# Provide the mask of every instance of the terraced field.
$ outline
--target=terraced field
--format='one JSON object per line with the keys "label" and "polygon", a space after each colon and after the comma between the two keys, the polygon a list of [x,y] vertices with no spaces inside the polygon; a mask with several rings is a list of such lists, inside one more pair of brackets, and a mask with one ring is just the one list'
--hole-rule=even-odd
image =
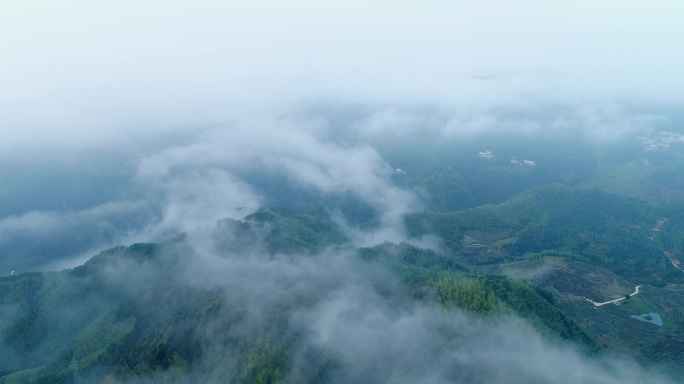
{"label": "terraced field", "polygon": [[[653,363],[668,363],[668,369],[684,373],[684,368],[671,362],[684,357],[684,314],[676,307],[684,298],[684,290],[678,286],[656,287],[642,284],[638,294],[627,299],[624,297],[634,292],[634,285],[607,270],[589,266],[575,261],[553,257],[546,257],[541,259],[516,262],[478,268],[479,272],[487,274],[499,274],[529,281],[538,288],[552,292],[556,305],[568,316],[581,324],[590,335],[596,339],[600,346]],[[662,326],[633,318],[632,315],[640,315],[646,313],[656,313],[662,318]],[[588,298],[600,303],[618,299],[622,300],[596,307]]]}

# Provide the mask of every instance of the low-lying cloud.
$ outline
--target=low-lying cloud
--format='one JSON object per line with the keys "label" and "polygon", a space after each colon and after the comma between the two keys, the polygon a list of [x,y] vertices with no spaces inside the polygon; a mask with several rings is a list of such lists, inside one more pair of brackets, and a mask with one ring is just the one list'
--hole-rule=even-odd
{"label": "low-lying cloud", "polygon": [[[675,44],[684,33],[677,16],[678,3],[656,6],[587,2],[550,6],[527,0],[516,5],[431,1],[413,4],[382,1],[287,5],[264,0],[246,4],[213,1],[160,3],[155,0],[125,0],[110,4],[73,1],[28,3],[10,0],[0,15],[0,44],[9,59],[0,63],[0,134],[1,168],[26,170],[22,176],[4,186],[17,191],[2,210],[6,224],[26,215],[65,218],[59,207],[41,205],[56,183],[112,184],[102,189],[118,191],[121,184],[133,183],[104,201],[94,199],[77,211],[108,203],[143,204],[150,213],[136,240],[185,230],[222,217],[240,217],[260,207],[269,199],[244,178],[251,172],[274,173],[295,184],[326,194],[347,191],[382,213],[382,218],[396,238],[402,234],[396,218],[404,211],[421,208],[416,196],[387,184],[388,167],[379,146],[400,137],[410,141],[430,137],[457,141],[481,133],[538,135],[550,131],[581,131],[591,139],[610,140],[657,127],[677,125],[670,112],[679,108],[681,55]],[[81,151],[91,153],[76,163],[85,164],[105,151],[124,155],[132,164],[113,168],[132,173],[119,177],[92,177],[102,163],[67,180],[33,181],[29,175],[43,175],[59,157]],[[331,114],[344,115],[333,125]],[[322,112],[311,112],[323,104]]]}
{"label": "low-lying cloud", "polygon": [[[301,189],[317,197],[349,195],[376,211],[381,225],[374,243],[386,240],[400,240],[403,236],[402,214],[422,208],[420,201],[411,191],[395,186],[391,178],[393,169],[374,148],[357,140],[351,144],[326,138],[325,128],[314,122],[275,121],[243,122],[238,125],[207,130],[190,142],[180,143],[135,157],[134,173],[121,187],[123,193],[113,201],[82,210],[67,209],[19,213],[0,221],[0,225],[6,228],[0,242],[32,237],[47,244],[56,233],[84,228],[91,238],[87,240],[88,249],[145,241],[159,241],[180,233],[213,226],[216,221],[225,218],[240,219],[272,203],[270,198],[284,188]],[[257,180],[280,179],[282,184],[270,186]],[[351,231],[343,215],[334,214],[340,224]],[[104,232],[99,236],[93,236],[93,231]]]}
{"label": "low-lying cloud", "polygon": [[[353,107],[348,112],[326,107],[308,111],[304,110],[277,118],[244,118],[220,127],[202,129],[193,134],[158,143],[156,148],[139,147],[129,153],[125,146],[118,150],[126,155],[112,157],[105,166],[121,173],[116,178],[71,170],[70,181],[96,184],[105,179],[111,186],[93,190],[111,201],[88,207],[71,208],[67,199],[59,209],[47,210],[18,211],[0,220],[0,225],[5,229],[0,237],[0,245],[33,237],[42,247],[52,247],[51,240],[85,229],[83,245],[69,249],[70,254],[56,252],[51,261],[114,245],[145,241],[157,241],[201,227],[210,227],[218,220],[225,218],[240,219],[260,209],[274,205],[293,206],[294,201],[274,201],[273,196],[288,188],[319,197],[348,195],[375,211],[380,225],[373,231],[360,231],[341,214],[331,213],[340,227],[357,245],[370,246],[385,241],[403,241],[405,237],[401,215],[423,209],[422,192],[398,186],[393,180],[394,167],[381,154],[393,143],[415,143],[416,148],[406,147],[411,151],[428,151],[431,145],[463,141],[480,134],[526,137],[564,135],[582,131],[588,142],[609,142],[647,133],[668,123],[666,117],[628,111],[616,106],[609,108],[578,106],[572,108],[555,106],[556,114],[531,107],[465,113],[456,111],[367,107],[355,116]],[[50,185],[36,180],[35,199],[51,193]],[[348,118],[343,123],[336,120],[340,113]],[[121,192],[112,195],[106,188],[115,188]],[[38,160],[30,167],[40,169],[41,164]],[[52,177],[50,183],[60,180]]]}
{"label": "low-lying cloud", "polygon": [[[277,329],[299,336],[285,339],[294,343],[287,348],[287,373],[283,378],[284,382],[443,383],[463,382],[562,383],[666,383],[672,382],[656,372],[646,371],[635,363],[618,357],[589,356],[569,344],[548,338],[525,321],[513,316],[481,316],[441,307],[428,300],[416,301],[407,294],[398,277],[381,265],[361,260],[353,250],[328,250],[314,256],[270,255],[261,252],[257,242],[251,250],[239,252],[218,252],[210,247],[204,234],[196,233],[188,236],[188,244],[193,246],[195,256],[182,265],[185,272],[179,282],[204,289],[222,288],[228,298],[240,297],[241,321],[230,326],[231,337],[253,337],[273,329],[273,321],[282,324]],[[224,378],[237,378],[239,368],[213,365],[210,359],[195,362],[184,379],[188,382],[217,380],[217,371]],[[203,346],[204,351],[226,351],[227,346],[208,333]],[[136,284],[135,279],[118,269],[116,273],[129,287]],[[211,324],[195,325],[199,333],[218,328]],[[141,382],[156,382],[156,379],[140,378]]]}

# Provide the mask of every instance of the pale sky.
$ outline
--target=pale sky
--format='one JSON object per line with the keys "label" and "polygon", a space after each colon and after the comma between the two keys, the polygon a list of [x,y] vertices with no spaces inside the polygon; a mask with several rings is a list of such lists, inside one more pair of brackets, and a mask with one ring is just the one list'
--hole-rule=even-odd
{"label": "pale sky", "polygon": [[168,130],[220,124],[242,114],[258,111],[285,111],[302,103],[317,100],[405,105],[474,106],[538,101],[663,103],[681,105],[679,94],[684,94],[684,49],[684,3],[673,1],[415,1],[249,1],[127,0],[113,1],[40,1],[4,0],[0,6],[0,130],[4,136],[0,149],[44,143],[84,142],[102,143],[124,131],[164,132]]}

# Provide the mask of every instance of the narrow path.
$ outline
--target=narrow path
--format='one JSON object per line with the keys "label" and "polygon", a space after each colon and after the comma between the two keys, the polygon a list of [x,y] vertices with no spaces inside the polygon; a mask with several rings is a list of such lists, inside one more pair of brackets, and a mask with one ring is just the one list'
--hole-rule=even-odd
{"label": "narrow path", "polygon": [[[625,296],[617,299],[600,303],[595,302],[590,299],[585,299],[588,301],[592,303],[595,307],[599,307],[607,304],[614,303],[618,302],[622,300],[625,300]],[[643,286],[636,286],[634,292],[629,295],[630,297],[635,295],[639,293],[639,288]]]}
{"label": "narrow path", "polygon": [[[662,218],[656,222],[656,224],[654,227],[651,231],[650,237],[653,241],[661,229],[662,227],[668,220],[667,218]],[[670,263],[676,268],[683,272],[684,272],[684,267],[683,269],[680,265],[680,261],[675,259],[666,251],[664,251],[665,256],[669,259]]]}
{"label": "narrow path", "polygon": [[679,262],[676,262],[676,261],[670,254],[666,253],[665,252],[666,258],[667,256],[673,266],[678,269],[684,272],[684,269],[680,267]]}

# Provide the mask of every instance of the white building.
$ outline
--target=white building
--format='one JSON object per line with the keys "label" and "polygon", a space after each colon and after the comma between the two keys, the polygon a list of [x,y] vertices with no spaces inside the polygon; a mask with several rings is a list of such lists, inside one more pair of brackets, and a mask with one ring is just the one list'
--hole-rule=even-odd
{"label": "white building", "polygon": [[479,155],[477,156],[488,159],[494,158],[494,156],[491,151],[485,151],[483,152],[479,152]]}

